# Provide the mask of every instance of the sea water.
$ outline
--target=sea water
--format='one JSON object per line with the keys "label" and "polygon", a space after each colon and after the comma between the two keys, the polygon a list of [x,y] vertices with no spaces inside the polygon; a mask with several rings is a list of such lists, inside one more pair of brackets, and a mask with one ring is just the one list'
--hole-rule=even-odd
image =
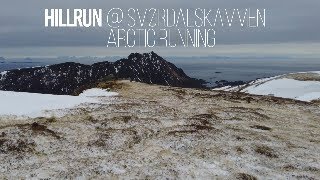
{"label": "sea water", "polygon": [[261,78],[270,77],[289,73],[311,71],[320,71],[320,60],[316,59],[305,59],[269,58],[234,58],[202,59],[201,58],[190,62],[184,61],[180,61],[174,64],[183,69],[186,74],[192,77],[203,79],[207,81],[209,86],[215,86],[217,81],[225,80],[228,81],[242,81],[246,82],[254,80]]}

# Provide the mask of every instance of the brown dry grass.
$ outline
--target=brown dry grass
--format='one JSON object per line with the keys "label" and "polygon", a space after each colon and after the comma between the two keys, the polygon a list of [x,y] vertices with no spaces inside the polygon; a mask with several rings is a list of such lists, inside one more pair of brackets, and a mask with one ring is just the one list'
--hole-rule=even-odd
{"label": "brown dry grass", "polygon": [[[135,179],[159,178],[178,179],[289,179],[297,177],[314,178],[318,177],[319,168],[314,162],[320,161],[320,148],[318,138],[320,134],[319,118],[320,114],[319,104],[313,103],[308,103],[272,97],[254,96],[242,93],[215,92],[195,89],[187,89],[159,86],[126,81],[116,81],[99,86],[106,88],[114,88],[121,95],[111,99],[101,98],[108,103],[74,110],[64,117],[27,119],[23,121],[12,118],[3,120],[0,129],[0,145],[6,149],[10,143],[27,155],[20,159],[14,159],[15,155],[20,151],[8,151],[0,156],[0,169],[5,167],[10,174],[0,172],[0,177],[11,179],[22,179],[26,177],[63,179],[67,177],[71,179],[85,174],[88,178],[99,179],[124,178],[131,177]],[[24,143],[16,144],[19,140]],[[61,137],[56,139],[55,134]],[[39,177],[44,174],[49,176]]]}
{"label": "brown dry grass", "polygon": [[297,73],[295,74],[291,74],[284,76],[286,78],[293,79],[301,81],[320,81],[320,75],[317,73]]}

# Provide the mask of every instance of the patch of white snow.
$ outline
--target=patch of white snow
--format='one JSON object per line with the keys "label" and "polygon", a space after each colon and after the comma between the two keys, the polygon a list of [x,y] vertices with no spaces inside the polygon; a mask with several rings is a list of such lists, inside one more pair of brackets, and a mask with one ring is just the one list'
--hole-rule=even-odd
{"label": "patch of white snow", "polygon": [[86,103],[100,103],[100,101],[93,97],[110,96],[114,96],[119,94],[114,92],[109,92],[105,90],[101,89],[94,88],[85,91],[78,96],[60,95],[45,94],[31,93],[22,92],[4,91],[0,91],[0,116],[11,116],[34,117],[45,117],[53,115],[51,114],[57,115],[51,110],[60,110],[72,108],[79,106]]}

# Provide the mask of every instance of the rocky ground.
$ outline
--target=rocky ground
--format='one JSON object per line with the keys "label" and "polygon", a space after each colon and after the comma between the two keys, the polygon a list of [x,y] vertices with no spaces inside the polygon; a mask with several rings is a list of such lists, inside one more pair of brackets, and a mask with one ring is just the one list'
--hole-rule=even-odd
{"label": "rocky ground", "polygon": [[1,179],[48,178],[59,179],[63,178],[126,179],[236,179],[318,179],[320,175],[320,104],[316,102],[310,103],[265,96],[256,96],[239,93],[178,88],[143,84],[126,81],[120,81],[112,86],[113,90],[119,92],[119,97],[97,97],[106,103],[98,104],[90,104],[71,110],[66,116],[60,117],[28,119],[18,119],[14,117],[0,117],[0,173]]}

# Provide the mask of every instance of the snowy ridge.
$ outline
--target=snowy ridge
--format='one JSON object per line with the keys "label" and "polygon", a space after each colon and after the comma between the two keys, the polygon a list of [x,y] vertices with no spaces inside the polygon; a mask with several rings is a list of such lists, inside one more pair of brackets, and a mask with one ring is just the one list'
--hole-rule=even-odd
{"label": "snowy ridge", "polygon": [[251,82],[245,85],[238,86],[234,87],[225,87],[214,89],[215,90],[220,90],[236,92],[243,92],[251,94],[262,95],[266,95],[294,99],[304,101],[309,101],[316,100],[320,99],[320,71],[312,71],[310,72],[292,73],[273,77],[260,79]]}

